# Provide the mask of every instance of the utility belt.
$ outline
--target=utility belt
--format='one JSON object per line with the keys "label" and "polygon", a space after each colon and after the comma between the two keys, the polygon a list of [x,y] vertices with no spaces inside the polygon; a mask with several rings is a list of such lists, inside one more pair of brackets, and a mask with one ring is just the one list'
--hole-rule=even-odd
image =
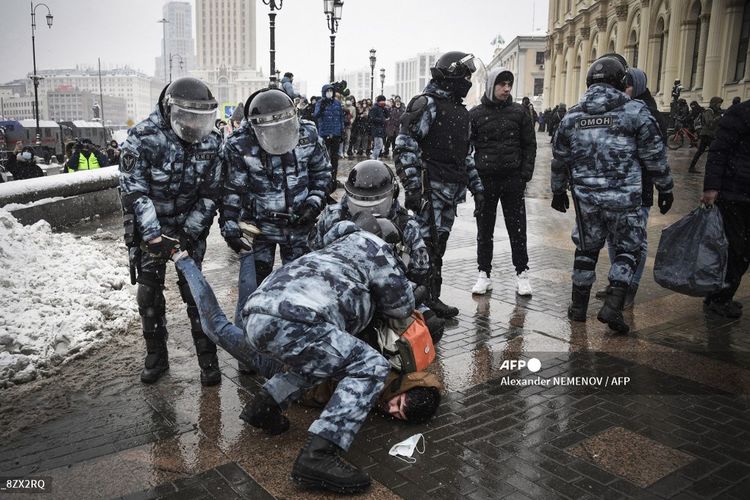
{"label": "utility belt", "polygon": [[295,224],[299,218],[299,216],[293,213],[284,212],[268,211],[262,211],[257,214],[259,221],[270,223],[276,225],[282,225],[291,226]]}

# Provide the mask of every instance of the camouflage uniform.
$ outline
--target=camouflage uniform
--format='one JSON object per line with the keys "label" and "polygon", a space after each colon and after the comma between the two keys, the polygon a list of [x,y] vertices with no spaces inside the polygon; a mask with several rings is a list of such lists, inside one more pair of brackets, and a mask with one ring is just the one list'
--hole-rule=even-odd
{"label": "camouflage uniform", "polygon": [[324,144],[312,122],[302,120],[300,126],[300,139],[298,145],[289,153],[282,155],[270,155],[262,150],[249,123],[245,121],[226,141],[223,155],[226,169],[225,188],[220,219],[222,235],[226,238],[240,237],[239,220],[247,221],[256,225],[263,233],[255,239],[253,252],[256,266],[258,283],[262,281],[273,269],[276,245],[279,245],[282,262],[287,263],[308,252],[307,238],[310,227],[295,224],[304,206],[310,206],[319,212],[331,183],[331,165]]}
{"label": "camouflage uniform", "polygon": [[[393,204],[387,217],[398,227],[403,236],[403,244],[409,251],[409,263],[407,271],[407,276],[410,281],[416,284],[424,284],[429,274],[429,255],[424,241],[420,233],[420,227],[416,220],[399,204],[398,200],[394,200]],[[310,246],[313,250],[323,248],[324,228],[332,227],[338,221],[351,219],[347,206],[347,196],[344,195],[340,203],[327,206],[319,217],[315,232],[311,237]]]}
{"label": "camouflage uniform", "polygon": [[373,235],[361,230],[352,222],[343,221],[335,224],[323,237],[324,248],[306,255],[274,272],[250,297],[242,311],[248,342],[255,350],[287,365],[289,369],[286,373],[279,373],[267,381],[264,387],[277,403],[284,405],[300,397],[305,390],[329,378],[340,380],[336,393],[309,430],[347,450],[383,387],[389,368],[388,362],[374,349],[354,336],[366,327],[376,313],[388,318],[406,318],[414,309],[414,297],[400,264],[389,245]]}
{"label": "camouflage uniform", "polygon": [[[147,242],[164,234],[181,240],[181,245],[200,266],[206,250],[206,239],[215,214],[221,186],[221,161],[219,155],[221,138],[214,132],[198,144],[187,145],[178,138],[157,108],[149,117],[129,130],[128,137],[122,148],[119,179],[122,203],[125,211],[134,215],[138,235],[141,241]],[[144,337],[147,341],[166,338],[165,303],[163,293],[166,261],[143,252],[138,267],[138,291],[137,296]],[[197,308],[188,290],[183,276],[179,276],[178,285],[191,322],[191,330],[202,367],[203,354],[215,356],[216,348],[203,333]]]}
{"label": "camouflage uniform", "polygon": [[176,268],[187,277],[192,293],[200,307],[206,330],[213,340],[241,361],[252,364],[257,356],[270,359],[262,374],[271,377],[263,387],[282,407],[301,397],[304,391],[330,378],[339,381],[335,394],[309,430],[346,450],[381,392],[390,366],[376,350],[354,336],[367,326],[376,313],[387,318],[406,318],[414,310],[414,298],[399,262],[388,244],[349,221],[336,222],[323,238],[324,248],[310,253],[275,271],[248,299],[242,311],[244,331],[229,322],[197,266],[188,257],[177,261]]}
{"label": "camouflage uniform", "polygon": [[574,228],[572,237],[576,247],[573,275],[573,284],[580,287],[590,287],[596,279],[595,269],[599,253],[609,234],[612,238],[616,254],[609,272],[609,282],[629,286],[638,263],[641,244],[645,234],[645,223],[640,212],[642,200],[642,167],[651,175],[658,190],[663,193],[671,192],[673,184],[667,163],[664,145],[655,119],[643,102],[629,99],[627,95],[610,86],[594,84],[584,93],[579,104],[573,106],[563,118],[554,137],[551,185],[553,193],[562,194],[570,186],[574,198],[578,203],[577,216],[581,225]]}
{"label": "camouflage uniform", "polygon": [[[467,184],[473,194],[482,193],[483,187],[475,166],[473,156],[469,150],[470,120],[468,112],[460,102],[456,102],[452,94],[431,83],[424,88],[424,93],[411,100],[403,117],[401,129],[395,143],[397,173],[406,193],[432,191],[430,201],[434,218],[436,235],[432,234],[431,216],[425,209],[416,215],[422,236],[429,249],[438,295],[441,281],[440,271],[449,236],[456,214],[457,205],[465,200]],[[422,185],[425,173],[429,181],[429,188]]]}

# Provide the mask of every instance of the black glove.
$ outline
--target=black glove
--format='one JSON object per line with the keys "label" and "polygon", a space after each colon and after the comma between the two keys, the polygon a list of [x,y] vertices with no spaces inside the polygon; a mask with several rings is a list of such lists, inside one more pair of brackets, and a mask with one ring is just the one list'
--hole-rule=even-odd
{"label": "black glove", "polygon": [[473,215],[476,219],[482,212],[485,204],[485,199],[483,193],[479,192],[474,194],[474,198],[475,208]]}
{"label": "black glove", "polygon": [[168,260],[172,255],[174,253],[180,250],[180,240],[165,235],[161,235],[161,240],[158,242],[146,244],[148,253],[157,258]]}
{"label": "black glove", "polygon": [[304,204],[301,208],[301,212],[296,222],[296,225],[301,226],[307,226],[313,224],[316,220],[319,213],[319,210],[310,204]]}
{"label": "black glove", "polygon": [[242,251],[252,251],[253,248],[251,244],[246,238],[241,236],[242,237],[233,237],[225,238],[226,242],[231,249],[237,253],[239,253]]}
{"label": "black glove", "polygon": [[415,304],[418,305],[422,304],[429,296],[429,292],[426,286],[422,285],[418,285],[413,291],[413,293],[415,300]]}
{"label": "black glove", "polygon": [[568,193],[564,192],[559,194],[553,194],[553,199],[551,205],[553,209],[563,213],[565,213],[569,207],[569,199],[567,194]]}
{"label": "black glove", "polygon": [[413,192],[406,192],[404,205],[406,209],[411,210],[416,213],[420,212],[422,201],[422,194],[418,191]]}
{"label": "black glove", "polygon": [[672,192],[659,192],[658,203],[659,208],[661,214],[665,214],[671,209],[674,199]]}

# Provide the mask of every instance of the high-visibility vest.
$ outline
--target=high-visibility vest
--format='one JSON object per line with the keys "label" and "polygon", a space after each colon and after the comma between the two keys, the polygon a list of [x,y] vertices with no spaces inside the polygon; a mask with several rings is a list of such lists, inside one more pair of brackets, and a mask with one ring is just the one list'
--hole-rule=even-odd
{"label": "high-visibility vest", "polygon": [[87,160],[83,153],[79,153],[79,157],[78,168],[77,170],[89,170],[93,169],[100,168],[100,165],[97,159],[95,153],[91,152],[89,157]]}

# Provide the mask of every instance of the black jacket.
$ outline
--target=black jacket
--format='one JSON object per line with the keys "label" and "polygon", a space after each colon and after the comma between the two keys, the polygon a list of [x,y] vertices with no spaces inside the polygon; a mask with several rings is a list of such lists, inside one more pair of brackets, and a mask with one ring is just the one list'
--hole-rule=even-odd
{"label": "black jacket", "polygon": [[368,119],[372,137],[378,137],[385,138],[385,124],[386,120],[389,116],[389,110],[376,105],[374,105],[369,112]]}
{"label": "black jacket", "polygon": [[471,123],[471,141],[475,148],[475,162],[477,170],[481,176],[491,175],[502,176],[519,175],[526,181],[530,180],[533,174],[536,154],[536,139],[534,125],[528,112],[522,105],[514,102],[511,95],[505,102],[494,102],[483,96],[480,104],[470,111]]}
{"label": "black jacket", "polygon": [[[667,123],[663,114],[659,111],[656,103],[648,88],[642,94],[636,97],[636,99],[643,101],[646,105],[657,122],[661,137],[666,145],[667,131]],[[642,171],[642,184],[643,188],[642,195],[642,206],[649,207],[653,206],[653,191],[654,187],[653,180],[645,168]]]}
{"label": "black jacket", "polygon": [[705,172],[704,185],[704,190],[718,190],[720,199],[750,203],[750,139],[750,99],[741,103],[731,107],[720,120],[715,138],[710,146]]}

